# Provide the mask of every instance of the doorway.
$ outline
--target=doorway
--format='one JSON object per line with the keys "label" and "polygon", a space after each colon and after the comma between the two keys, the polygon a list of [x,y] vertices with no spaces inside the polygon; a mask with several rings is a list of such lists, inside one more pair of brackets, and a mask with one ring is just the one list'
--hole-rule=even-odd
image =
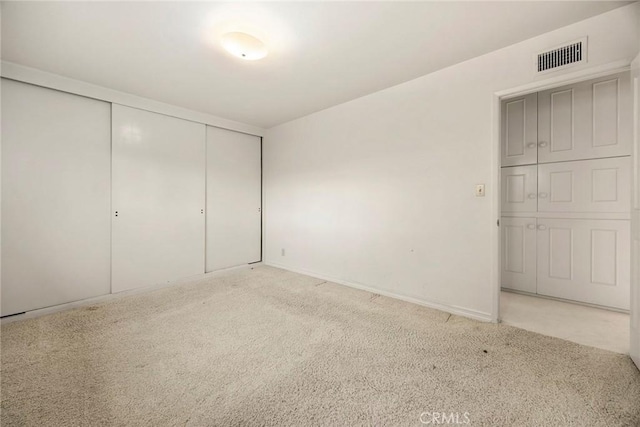
{"label": "doorway", "polygon": [[499,213],[498,250],[498,291],[496,297],[499,318],[502,322],[528,330],[622,353],[629,353],[629,320],[631,255],[632,107],[629,71],[627,67],[568,79],[551,81],[530,90],[503,94],[498,99],[499,124],[498,184],[497,209]]}

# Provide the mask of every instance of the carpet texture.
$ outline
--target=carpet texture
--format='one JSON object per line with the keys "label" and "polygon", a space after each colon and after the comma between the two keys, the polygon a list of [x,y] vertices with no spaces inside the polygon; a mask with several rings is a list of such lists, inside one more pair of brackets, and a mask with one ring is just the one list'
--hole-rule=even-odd
{"label": "carpet texture", "polygon": [[137,426],[338,425],[436,425],[443,420],[481,426],[640,426],[640,375],[628,357],[501,325],[487,324],[270,267],[259,267],[239,272],[2,326],[1,426],[133,425]]}

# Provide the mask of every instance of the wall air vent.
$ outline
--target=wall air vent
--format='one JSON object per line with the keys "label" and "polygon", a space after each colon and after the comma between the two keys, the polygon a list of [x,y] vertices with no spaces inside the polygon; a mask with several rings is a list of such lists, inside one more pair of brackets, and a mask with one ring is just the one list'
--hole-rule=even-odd
{"label": "wall air vent", "polygon": [[560,46],[538,54],[536,58],[536,65],[537,73],[542,73],[554,71],[586,62],[587,56],[587,39],[586,37]]}

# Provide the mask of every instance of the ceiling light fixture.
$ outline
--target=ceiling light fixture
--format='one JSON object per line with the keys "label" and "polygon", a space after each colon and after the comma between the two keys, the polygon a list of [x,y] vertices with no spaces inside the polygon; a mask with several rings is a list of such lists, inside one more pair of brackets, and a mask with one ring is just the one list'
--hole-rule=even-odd
{"label": "ceiling light fixture", "polygon": [[240,32],[233,32],[222,35],[222,46],[231,54],[245,60],[257,60],[263,58],[267,55],[268,51],[264,43],[258,39],[248,34]]}

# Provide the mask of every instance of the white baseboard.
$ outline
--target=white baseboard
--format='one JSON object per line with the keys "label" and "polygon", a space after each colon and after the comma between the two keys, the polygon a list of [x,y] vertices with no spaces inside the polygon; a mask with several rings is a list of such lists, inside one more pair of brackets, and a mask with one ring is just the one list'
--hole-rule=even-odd
{"label": "white baseboard", "polygon": [[626,314],[630,314],[630,310],[594,304],[578,301],[550,296],[534,293],[502,287],[500,289],[501,292],[505,292],[527,296],[544,299],[561,302],[588,307],[615,312]]}
{"label": "white baseboard", "polygon": [[140,288],[123,291],[57,305],[29,311],[19,314],[13,315],[0,319],[1,324],[11,323],[17,321],[35,318],[80,307],[84,307],[118,299],[133,295],[147,293],[161,289],[176,286],[193,282],[212,277],[217,277],[227,275],[239,270],[249,269],[264,264],[261,262],[237,266],[175,280],[167,283],[163,283]]}
{"label": "white baseboard", "polygon": [[487,313],[463,307],[455,306],[438,302],[430,301],[402,295],[387,291],[382,290],[362,284],[351,282],[317,273],[309,270],[300,269],[277,263],[264,261],[264,265],[270,266],[313,277],[330,282],[362,290],[392,298],[412,303],[434,309],[476,320],[486,322],[493,322],[491,313]]}
{"label": "white baseboard", "polygon": [[378,289],[362,284],[347,281],[306,270],[293,268],[281,264],[269,262],[261,262],[252,264],[238,266],[177,280],[170,282],[120,292],[34,310],[1,319],[2,324],[39,317],[76,308],[88,306],[114,300],[132,295],[147,293],[164,288],[176,286],[212,277],[217,277],[232,273],[239,270],[247,269],[262,265],[266,265],[313,277],[334,283],[404,301],[484,322],[492,322],[492,314],[470,309],[416,298]]}

